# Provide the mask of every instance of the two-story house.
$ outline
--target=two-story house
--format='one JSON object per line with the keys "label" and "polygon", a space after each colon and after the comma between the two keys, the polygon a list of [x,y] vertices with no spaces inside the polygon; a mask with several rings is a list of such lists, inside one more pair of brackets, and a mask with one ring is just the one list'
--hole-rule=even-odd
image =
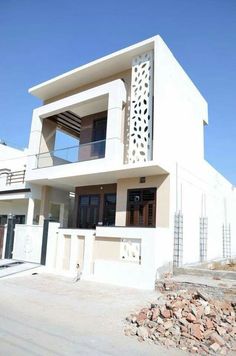
{"label": "two-story house", "polygon": [[[185,263],[231,255],[236,250],[235,235],[236,194],[233,186],[204,160],[204,126],[208,124],[208,114],[207,103],[160,37],[156,36],[82,66],[31,88],[28,92],[43,101],[42,105],[33,111],[26,176],[26,181],[39,187],[41,191],[40,206],[40,221],[47,217],[53,190],[66,194],[75,192],[75,205],[68,219],[65,213],[61,229],[49,232],[49,250],[48,265],[56,270],[74,272],[78,261],[85,278],[142,287],[151,287],[162,272]],[[57,148],[55,144],[57,135],[61,132],[73,139],[74,145]],[[28,215],[34,217],[34,204],[30,204]],[[228,247],[222,250],[223,241]],[[225,242],[231,237],[231,244]]]}

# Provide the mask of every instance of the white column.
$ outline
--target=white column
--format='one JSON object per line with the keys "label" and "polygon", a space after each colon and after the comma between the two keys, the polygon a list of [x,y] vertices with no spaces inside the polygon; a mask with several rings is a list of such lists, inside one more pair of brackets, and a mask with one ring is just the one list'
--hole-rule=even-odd
{"label": "white column", "polygon": [[71,247],[70,264],[70,272],[73,274],[75,274],[77,270],[76,268],[78,261],[77,262],[78,256],[78,239],[76,234],[72,234],[71,237]]}
{"label": "white column", "polygon": [[49,198],[51,187],[47,186],[42,186],[41,189],[41,197],[40,210],[39,225],[43,225],[44,221],[44,219],[48,218],[49,212],[49,207],[50,203]]}
{"label": "white column", "polygon": [[93,273],[92,269],[93,265],[93,258],[95,239],[94,232],[89,231],[85,236],[84,256],[83,275],[84,276],[88,276],[92,274]]}
{"label": "white column", "polygon": [[64,213],[65,209],[64,208],[64,204],[62,203],[61,202],[60,207],[59,220],[61,228],[62,227],[64,227]]}
{"label": "white column", "polygon": [[126,101],[126,89],[124,83],[121,81],[117,81],[112,89],[109,93],[108,108],[107,124],[106,139],[106,159],[111,159],[113,162],[116,161],[116,163],[123,163],[124,156],[123,152],[124,152],[123,136],[124,116],[123,106]]}
{"label": "white column", "polygon": [[37,160],[36,156],[39,152],[41,138],[42,130],[42,122],[39,115],[38,110],[38,109],[33,110],[33,114],[31,128],[29,143],[29,156],[27,162],[27,170],[33,169],[37,167]]}
{"label": "white column", "polygon": [[56,269],[59,271],[63,271],[64,254],[65,240],[64,234],[61,232],[58,233],[57,245],[57,249],[56,264]]}
{"label": "white column", "polygon": [[34,212],[35,202],[33,198],[29,198],[28,203],[27,217],[26,224],[29,225],[33,225]]}
{"label": "white column", "polygon": [[47,267],[52,269],[56,269],[57,258],[58,254],[58,244],[59,226],[60,226],[59,223],[51,222],[49,223],[48,238],[47,248],[46,265]]}

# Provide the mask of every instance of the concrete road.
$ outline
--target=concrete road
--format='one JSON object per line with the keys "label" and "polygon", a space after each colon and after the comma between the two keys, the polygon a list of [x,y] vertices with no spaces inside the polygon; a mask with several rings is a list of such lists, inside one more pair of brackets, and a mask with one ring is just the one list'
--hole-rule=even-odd
{"label": "concrete road", "polygon": [[172,349],[167,350],[156,345],[145,342],[140,343],[136,338],[128,337],[123,334],[124,319],[131,312],[148,302],[155,300],[156,294],[152,292],[123,288],[90,282],[81,281],[74,283],[71,279],[43,273],[36,275],[31,275],[0,280],[0,355],[8,356],[35,355],[45,356],[50,355],[153,355],[165,355],[176,356],[186,354],[178,350]]}

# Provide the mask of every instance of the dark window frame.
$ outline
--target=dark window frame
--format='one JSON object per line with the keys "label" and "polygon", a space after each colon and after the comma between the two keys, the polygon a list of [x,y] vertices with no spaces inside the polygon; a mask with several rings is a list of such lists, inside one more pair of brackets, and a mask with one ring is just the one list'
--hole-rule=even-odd
{"label": "dark window frame", "polygon": [[[127,190],[127,198],[126,221],[126,226],[135,227],[156,227],[156,200],[157,188],[153,187],[148,188],[135,188]],[[146,198],[144,193],[152,190],[152,194],[154,194],[154,199],[149,200],[144,198]],[[132,196],[133,200],[131,200],[131,194],[135,193],[136,192],[138,194]],[[149,217],[150,212],[151,210],[151,218]]]}
{"label": "dark window frame", "polygon": [[6,214],[1,214],[0,217],[0,226],[4,226],[3,225],[7,224],[8,215]]}
{"label": "dark window frame", "polygon": [[[103,158],[105,157],[106,141],[107,123],[107,116],[105,116],[94,120],[93,122],[92,141],[92,149],[91,151],[93,156],[98,156],[99,158]],[[104,127],[105,131],[104,137],[103,137],[99,139],[96,138],[96,125],[101,122],[103,122],[105,123]]]}

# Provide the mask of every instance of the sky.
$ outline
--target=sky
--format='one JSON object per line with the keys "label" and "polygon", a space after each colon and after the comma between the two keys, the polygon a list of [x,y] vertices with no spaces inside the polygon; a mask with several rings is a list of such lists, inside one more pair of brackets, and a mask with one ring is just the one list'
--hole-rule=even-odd
{"label": "sky", "polygon": [[41,105],[41,101],[28,94],[28,88],[93,60],[158,34],[162,37],[209,104],[209,124],[205,129],[205,158],[236,186],[236,0],[121,0],[117,1],[107,0],[92,1],[70,0],[0,0],[0,138],[8,144],[18,147],[27,147],[33,109]]}

